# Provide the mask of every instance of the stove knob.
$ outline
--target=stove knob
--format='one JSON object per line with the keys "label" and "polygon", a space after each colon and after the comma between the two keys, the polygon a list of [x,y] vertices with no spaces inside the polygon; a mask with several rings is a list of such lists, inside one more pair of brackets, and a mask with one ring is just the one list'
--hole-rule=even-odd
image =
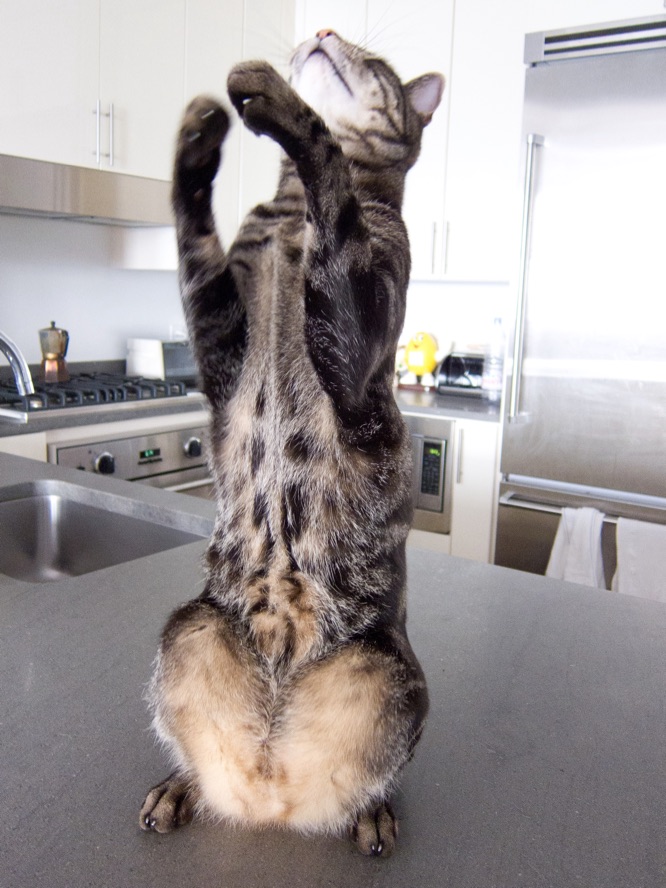
{"label": "stove knob", "polygon": [[112,454],[108,452],[103,452],[96,457],[94,461],[94,471],[103,475],[112,475],[115,471],[115,460]]}
{"label": "stove knob", "polygon": [[202,442],[200,438],[192,437],[184,444],[184,450],[186,457],[195,458],[201,457],[202,453]]}

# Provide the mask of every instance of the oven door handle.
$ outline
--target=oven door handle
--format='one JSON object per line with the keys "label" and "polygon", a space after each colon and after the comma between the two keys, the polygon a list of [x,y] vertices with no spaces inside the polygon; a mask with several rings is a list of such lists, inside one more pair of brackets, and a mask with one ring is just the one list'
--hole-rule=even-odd
{"label": "oven door handle", "polygon": [[183,492],[207,486],[212,486],[214,482],[211,477],[206,477],[206,478],[175,485],[163,488],[162,489],[172,492]]}

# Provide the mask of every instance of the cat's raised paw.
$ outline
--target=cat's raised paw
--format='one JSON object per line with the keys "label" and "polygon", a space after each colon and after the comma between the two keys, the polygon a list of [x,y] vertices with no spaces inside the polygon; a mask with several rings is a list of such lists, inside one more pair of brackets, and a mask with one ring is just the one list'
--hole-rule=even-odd
{"label": "cat's raised paw", "polygon": [[360,852],[366,855],[388,857],[394,852],[397,834],[397,821],[393,812],[387,804],[382,804],[361,815],[352,829],[352,837]]}
{"label": "cat's raised paw", "polygon": [[208,96],[197,96],[188,106],[183,117],[179,134],[177,156],[179,164],[189,169],[205,167],[212,162],[219,163],[219,149],[229,129],[229,117],[226,111],[218,101]]}
{"label": "cat's raised paw", "polygon": [[268,134],[280,142],[287,134],[294,108],[300,101],[290,86],[272,66],[265,62],[245,62],[234,67],[229,75],[227,83],[229,98],[248,128],[258,134]]}
{"label": "cat's raised paw", "polygon": [[163,833],[169,832],[178,827],[190,822],[193,818],[196,801],[196,795],[190,783],[175,773],[161,783],[152,788],[148,793],[140,812],[139,824],[142,830]]}

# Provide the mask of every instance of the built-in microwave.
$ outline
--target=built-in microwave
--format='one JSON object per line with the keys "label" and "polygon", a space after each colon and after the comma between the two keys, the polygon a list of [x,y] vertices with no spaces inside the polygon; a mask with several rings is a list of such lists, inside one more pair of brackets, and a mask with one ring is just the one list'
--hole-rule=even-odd
{"label": "built-in microwave", "polygon": [[413,528],[447,535],[451,531],[452,481],[452,443],[455,422],[434,416],[405,413],[403,415],[411,434],[413,457],[413,497],[414,511]]}

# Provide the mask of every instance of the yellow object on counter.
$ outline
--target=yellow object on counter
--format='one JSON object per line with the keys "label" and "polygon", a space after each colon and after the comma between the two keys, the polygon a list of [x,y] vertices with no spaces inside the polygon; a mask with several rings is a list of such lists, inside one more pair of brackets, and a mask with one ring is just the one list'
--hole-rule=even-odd
{"label": "yellow object on counter", "polygon": [[404,357],[407,368],[410,373],[414,373],[418,377],[432,373],[436,367],[437,363],[436,355],[438,346],[435,338],[430,334],[419,331],[407,344]]}

